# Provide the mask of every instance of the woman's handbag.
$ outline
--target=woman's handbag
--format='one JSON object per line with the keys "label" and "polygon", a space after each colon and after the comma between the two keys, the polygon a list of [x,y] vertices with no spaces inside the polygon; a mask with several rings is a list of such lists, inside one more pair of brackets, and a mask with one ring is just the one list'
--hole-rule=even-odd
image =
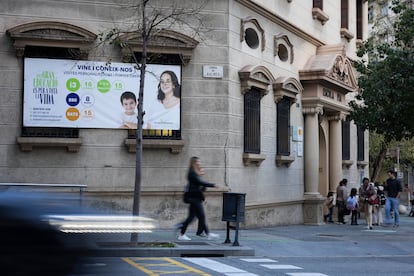
{"label": "woman's handbag", "polygon": [[183,195],[183,202],[188,204],[189,202],[190,204],[190,194],[189,189],[189,185],[188,183],[185,187]]}

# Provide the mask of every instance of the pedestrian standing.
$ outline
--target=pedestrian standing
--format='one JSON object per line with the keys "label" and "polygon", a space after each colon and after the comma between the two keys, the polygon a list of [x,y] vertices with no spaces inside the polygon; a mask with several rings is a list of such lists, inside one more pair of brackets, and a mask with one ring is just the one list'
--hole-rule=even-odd
{"label": "pedestrian standing", "polygon": [[389,170],[388,173],[389,178],[387,179],[384,190],[387,192],[386,202],[385,207],[386,223],[388,224],[392,224],[391,217],[391,210],[393,210],[394,214],[394,227],[398,227],[399,225],[399,210],[400,198],[400,194],[402,191],[402,187],[401,182],[396,178],[397,174],[394,170]]}
{"label": "pedestrian standing", "polygon": [[324,203],[324,222],[326,222],[333,223],[333,219],[332,219],[334,204],[333,192],[328,192],[327,196]]}
{"label": "pedestrian standing", "polygon": [[346,206],[351,212],[351,225],[358,225],[357,221],[358,209],[358,199],[357,190],[356,188],[352,188],[350,194],[350,195],[347,200]]}
{"label": "pedestrian standing", "polygon": [[384,189],[382,185],[381,187],[376,181],[375,186],[375,187],[377,195],[376,199],[374,200],[373,211],[373,225],[375,225],[379,226],[383,223],[382,212],[383,208],[385,204],[385,197],[383,189]]}
{"label": "pedestrian standing", "polygon": [[346,186],[347,186],[348,180],[344,178],[340,182],[336,190],[336,203],[338,215],[338,224],[346,224],[344,220],[345,211],[346,207],[345,205],[347,198],[348,194]]}
{"label": "pedestrian standing", "polygon": [[209,239],[220,237],[218,235],[210,232],[207,225],[205,213],[203,204],[204,198],[203,192],[205,188],[212,187],[216,187],[216,184],[211,183],[204,181],[201,177],[203,174],[203,170],[201,166],[201,160],[197,157],[192,157],[190,160],[190,164],[187,177],[188,181],[188,190],[189,194],[188,198],[189,208],[189,212],[188,216],[185,221],[177,225],[177,228],[180,232],[178,239],[181,240],[192,240],[185,234],[189,224],[193,221],[196,216],[199,221],[199,226],[196,234],[200,236],[204,236],[204,232]]}

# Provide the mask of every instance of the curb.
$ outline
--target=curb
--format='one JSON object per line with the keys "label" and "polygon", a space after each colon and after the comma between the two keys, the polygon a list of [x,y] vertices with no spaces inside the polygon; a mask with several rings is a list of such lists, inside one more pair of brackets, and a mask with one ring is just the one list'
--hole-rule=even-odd
{"label": "curb", "polygon": [[234,246],[227,244],[215,244],[206,242],[192,243],[182,242],[180,243],[174,243],[175,247],[167,248],[145,247],[119,247],[103,246],[88,250],[89,255],[101,257],[128,257],[132,256],[139,257],[215,257],[238,256],[255,256],[255,250],[249,247],[243,246]]}

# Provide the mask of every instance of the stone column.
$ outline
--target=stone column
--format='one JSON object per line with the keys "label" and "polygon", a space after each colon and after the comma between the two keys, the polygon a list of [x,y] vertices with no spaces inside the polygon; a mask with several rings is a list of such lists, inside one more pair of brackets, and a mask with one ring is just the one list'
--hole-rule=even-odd
{"label": "stone column", "polygon": [[310,107],[303,107],[303,112],[305,115],[304,142],[304,157],[305,165],[304,181],[305,183],[304,196],[303,215],[305,224],[323,224],[323,206],[324,198],[318,193],[319,173],[319,124],[318,115],[324,113],[321,105],[317,105]]}
{"label": "stone column", "polygon": [[328,117],[329,122],[329,184],[329,191],[335,192],[337,186],[342,178],[342,132],[341,121],[345,119],[347,115],[339,112],[333,116]]}

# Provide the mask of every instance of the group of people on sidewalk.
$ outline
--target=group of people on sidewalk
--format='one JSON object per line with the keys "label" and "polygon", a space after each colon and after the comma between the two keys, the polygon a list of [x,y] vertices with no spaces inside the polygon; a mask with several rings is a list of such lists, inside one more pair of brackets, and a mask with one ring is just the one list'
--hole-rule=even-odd
{"label": "group of people on sidewalk", "polygon": [[[333,218],[334,205],[337,208],[338,224],[346,224],[343,216],[351,215],[351,225],[358,225],[358,217],[360,213],[364,213],[367,229],[372,230],[374,225],[381,225],[385,222],[386,225],[392,225],[395,227],[399,227],[399,215],[400,195],[402,191],[402,186],[400,182],[397,178],[397,173],[391,169],[388,173],[389,177],[382,187],[377,183],[370,182],[368,178],[364,178],[359,188],[352,188],[349,194],[347,188],[348,180],[344,178],[340,182],[336,190],[336,201],[333,192],[329,192],[326,198],[324,206],[325,207],[324,222],[334,223]],[[385,209],[385,221],[383,221],[382,214],[383,209]],[[391,213],[393,214],[394,221],[391,220]]]}

